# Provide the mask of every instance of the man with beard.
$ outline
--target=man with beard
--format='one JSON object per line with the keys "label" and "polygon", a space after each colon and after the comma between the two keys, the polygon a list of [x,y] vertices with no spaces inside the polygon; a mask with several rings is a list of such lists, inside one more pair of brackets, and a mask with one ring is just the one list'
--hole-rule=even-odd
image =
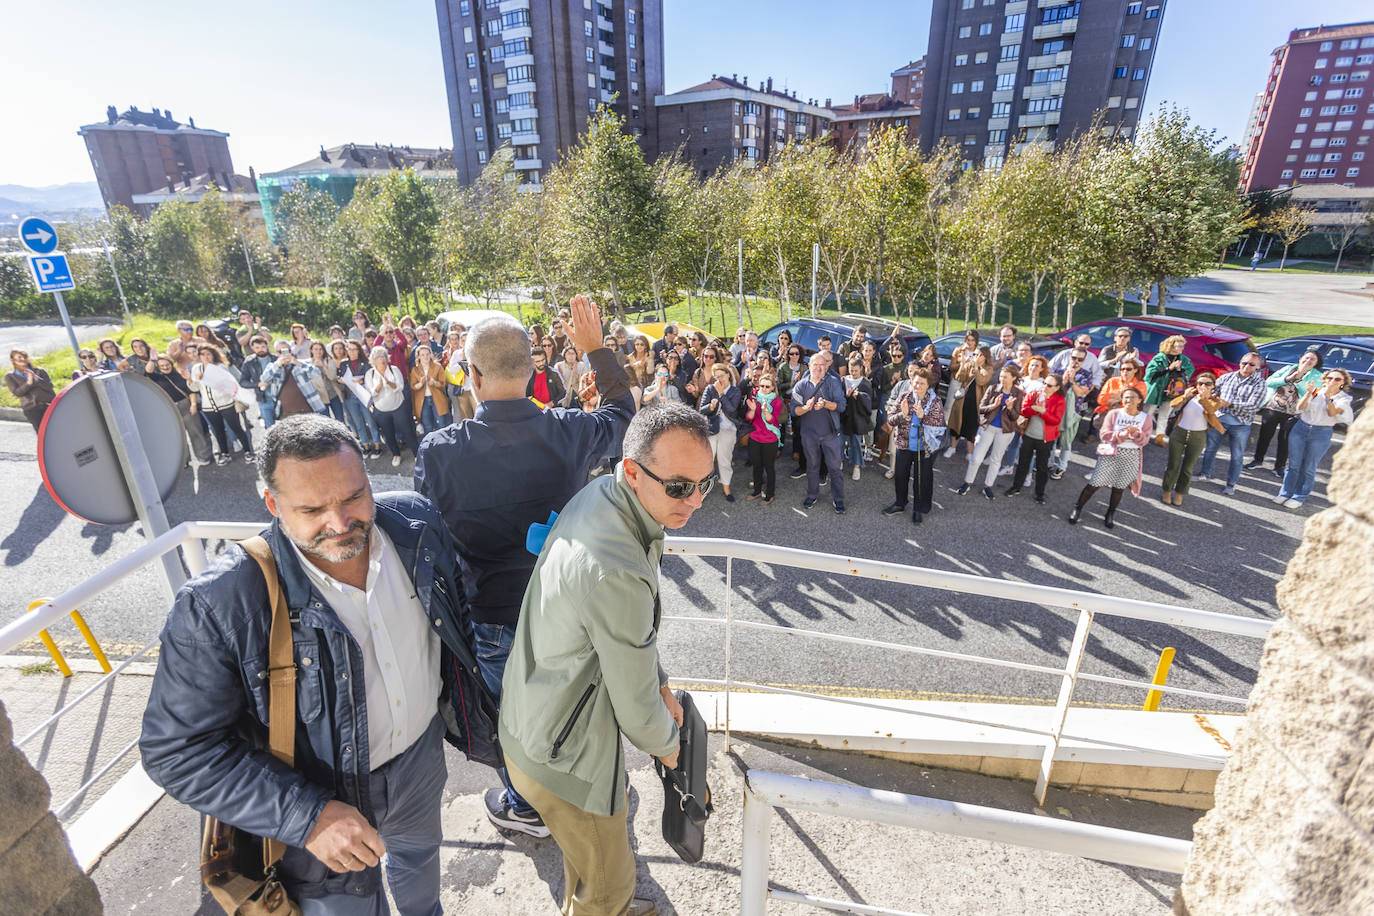
{"label": "man with beard", "polygon": [[454,733],[465,720],[458,709],[443,708],[458,698],[454,658],[468,658],[458,642],[467,625],[454,547],[442,520],[428,500],[412,492],[372,495],[357,439],[333,418],[307,414],[286,418],[269,429],[259,455],[267,508],[276,520],[263,532],[289,614],[295,661],[296,716],[293,766],[265,752],[271,699],[269,661],[271,606],[261,567],[241,546],[230,547],[213,567],[181,588],[161,636],[161,654],[139,738],[143,764],[151,778],[186,805],[257,836],[278,840],[287,847],[276,873],[305,914],[376,914],[389,912],[378,863],[384,854],[392,898],[402,914],[439,914],[440,805],[446,776],[444,737],[466,749],[483,735]]}

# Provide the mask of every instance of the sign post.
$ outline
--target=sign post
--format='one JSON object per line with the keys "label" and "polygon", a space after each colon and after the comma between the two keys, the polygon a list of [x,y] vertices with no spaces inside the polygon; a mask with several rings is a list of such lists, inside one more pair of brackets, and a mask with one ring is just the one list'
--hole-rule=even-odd
{"label": "sign post", "polygon": [[80,346],[60,291],[75,288],[66,254],[57,251],[58,237],[51,224],[39,217],[29,217],[20,224],[19,233],[20,242],[30,251],[29,265],[39,291],[52,293],[54,297],[79,365]]}
{"label": "sign post", "polygon": [[133,326],[132,318],[117,270],[113,259],[111,250],[107,240],[102,236],[101,240],[121,302],[127,326],[132,330]]}

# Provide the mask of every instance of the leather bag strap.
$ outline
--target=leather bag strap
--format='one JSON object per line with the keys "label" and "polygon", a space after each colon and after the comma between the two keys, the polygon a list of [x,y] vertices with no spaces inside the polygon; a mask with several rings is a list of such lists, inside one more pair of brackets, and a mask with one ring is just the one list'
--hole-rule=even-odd
{"label": "leather bag strap", "polygon": [[[289,613],[270,547],[262,536],[258,536],[239,542],[245,552],[257,562],[263,573],[271,610],[271,625],[269,639],[269,715],[268,728],[270,753],[289,767],[294,766],[294,748],[296,724],[296,673]],[[264,838],[264,866],[272,866],[286,850],[280,841]]]}

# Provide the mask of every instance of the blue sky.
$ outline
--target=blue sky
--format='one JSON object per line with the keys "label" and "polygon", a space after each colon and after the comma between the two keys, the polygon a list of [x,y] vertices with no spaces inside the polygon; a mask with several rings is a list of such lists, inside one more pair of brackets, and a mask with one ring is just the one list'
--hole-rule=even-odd
{"label": "blue sky", "polygon": [[[87,0],[51,5],[6,0],[0,52],[6,71],[7,142],[0,144],[0,183],[43,185],[94,178],[76,127],[102,119],[106,105],[170,108],[179,119],[194,115],[199,126],[228,131],[236,170],[273,171],[310,158],[319,146],[352,141],[450,146],[434,3],[423,0],[276,0],[244,0],[230,5],[168,0],[124,0],[120,4]],[[931,0],[748,0],[665,0],[666,89],[673,92],[722,72],[749,76],[752,85],[768,76],[807,97],[843,99],[889,87],[889,72],[925,51]],[[1368,0],[1173,0],[1168,6],[1147,101],[1149,109],[1168,99],[1189,109],[1196,120],[1239,142],[1254,93],[1263,85],[1272,51],[1293,28],[1374,18]]]}

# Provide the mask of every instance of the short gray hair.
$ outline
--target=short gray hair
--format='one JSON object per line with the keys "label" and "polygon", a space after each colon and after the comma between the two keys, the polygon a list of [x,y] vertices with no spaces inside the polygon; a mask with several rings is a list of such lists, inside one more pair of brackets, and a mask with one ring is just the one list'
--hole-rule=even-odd
{"label": "short gray hair", "polygon": [[390,356],[389,352],[384,346],[375,346],[369,351],[368,358],[370,362],[380,358],[390,361]]}
{"label": "short gray hair", "polygon": [[526,381],[533,372],[529,335],[517,320],[509,316],[495,316],[477,322],[468,332],[465,353],[469,362],[482,375],[494,381]]}
{"label": "short gray hair", "polygon": [[665,434],[674,430],[686,432],[703,444],[709,445],[711,435],[709,422],[703,414],[681,402],[669,401],[659,401],[644,407],[634,416],[625,434],[622,451],[624,457],[643,465],[652,460],[657,442]]}
{"label": "short gray hair", "polygon": [[348,427],[331,417],[309,413],[290,416],[273,424],[268,430],[259,452],[259,473],[266,488],[275,494],[277,490],[275,476],[278,463],[283,458],[307,461],[314,461],[333,456],[343,449],[349,449],[361,460],[362,454],[358,439]]}

